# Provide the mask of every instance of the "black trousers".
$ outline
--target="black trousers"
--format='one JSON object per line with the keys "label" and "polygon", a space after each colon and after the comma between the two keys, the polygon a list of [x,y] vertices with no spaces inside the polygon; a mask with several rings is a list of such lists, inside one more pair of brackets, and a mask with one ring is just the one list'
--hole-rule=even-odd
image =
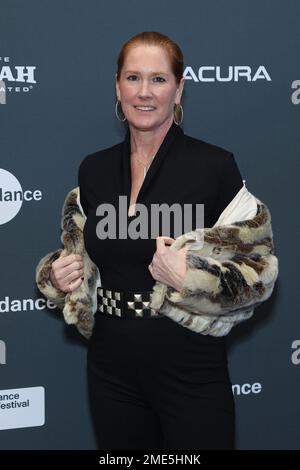
{"label": "black trousers", "polygon": [[218,338],[193,332],[166,317],[147,319],[125,319],[112,316],[106,313],[96,313],[93,334],[89,342],[87,361],[88,382],[91,411],[100,450],[118,449],[122,450],[133,449],[145,450],[176,449],[181,450],[232,449],[234,445],[234,404],[230,380],[228,375],[226,351],[224,338]]}

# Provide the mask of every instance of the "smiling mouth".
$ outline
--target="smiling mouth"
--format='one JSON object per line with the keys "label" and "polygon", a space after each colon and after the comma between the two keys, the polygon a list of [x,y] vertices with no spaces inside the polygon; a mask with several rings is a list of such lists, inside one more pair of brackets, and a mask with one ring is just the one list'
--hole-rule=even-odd
{"label": "smiling mouth", "polygon": [[134,106],[135,108],[136,109],[140,111],[147,112],[154,111],[156,108],[152,106]]}

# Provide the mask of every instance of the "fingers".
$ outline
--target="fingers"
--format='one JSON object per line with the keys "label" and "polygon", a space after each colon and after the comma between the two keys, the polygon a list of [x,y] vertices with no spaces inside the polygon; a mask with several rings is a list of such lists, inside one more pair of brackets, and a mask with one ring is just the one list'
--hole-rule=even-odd
{"label": "fingers", "polygon": [[66,276],[75,270],[79,270],[83,268],[83,261],[81,256],[76,254],[69,254],[71,255],[62,254],[58,259],[53,262],[52,267],[53,271],[56,272],[64,270],[63,274]]}
{"label": "fingers", "polygon": [[80,275],[81,276],[78,276],[74,277],[74,273],[71,277],[69,276],[66,278],[61,279],[56,281],[55,284],[61,290],[66,293],[72,292],[73,291],[79,287],[84,281],[84,277]]}
{"label": "fingers", "polygon": [[167,250],[167,245],[172,245],[175,240],[174,238],[166,236],[160,236],[156,238],[156,251],[153,257],[152,262],[148,265],[148,269],[153,277],[154,268],[154,264],[152,263],[155,263],[159,257],[158,255],[163,255]]}
{"label": "fingers", "polygon": [[168,245],[173,243],[174,241],[175,243],[175,239],[171,237],[165,236],[160,236],[156,238],[156,241],[161,244]]}
{"label": "fingers", "polygon": [[166,236],[162,236],[164,237],[160,237],[164,239],[166,245],[167,244],[171,244],[175,242],[175,239],[171,237]]}
{"label": "fingers", "polygon": [[166,245],[170,245],[176,240],[172,238],[165,236],[161,236],[156,238],[156,245],[157,251],[162,252],[164,252],[166,249]]}
{"label": "fingers", "polygon": [[70,267],[66,268],[61,271],[61,275],[65,278],[68,283],[72,282],[78,278],[83,276],[84,274],[84,270],[83,268],[79,268],[79,269],[75,267],[75,269],[71,268],[76,263],[73,263]]}
{"label": "fingers", "polygon": [[57,263],[59,266],[64,267],[76,261],[82,263],[83,260],[81,255],[77,254],[67,254],[66,250],[63,250],[60,255],[60,257],[55,261],[59,261],[59,263]]}
{"label": "fingers", "polygon": [[83,279],[80,277],[70,283],[68,286],[68,292],[71,292],[78,288],[83,282]]}
{"label": "fingers", "polygon": [[66,250],[63,250],[61,253],[59,258],[52,263],[51,277],[52,283],[64,292],[70,292],[74,290],[80,286],[83,281],[82,277],[84,276],[84,269],[82,256],[75,254],[67,254]]}

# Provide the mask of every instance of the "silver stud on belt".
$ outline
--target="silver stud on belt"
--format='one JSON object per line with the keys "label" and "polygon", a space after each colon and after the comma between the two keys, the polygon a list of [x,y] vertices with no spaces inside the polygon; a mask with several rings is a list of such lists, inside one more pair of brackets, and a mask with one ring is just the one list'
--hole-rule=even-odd
{"label": "silver stud on belt", "polygon": [[150,306],[152,291],[136,293],[132,292],[120,292],[98,287],[98,310],[107,313],[121,317],[122,316],[127,316],[128,311],[130,316],[143,318],[156,317],[160,318],[162,315],[157,313],[154,309],[150,308]]}

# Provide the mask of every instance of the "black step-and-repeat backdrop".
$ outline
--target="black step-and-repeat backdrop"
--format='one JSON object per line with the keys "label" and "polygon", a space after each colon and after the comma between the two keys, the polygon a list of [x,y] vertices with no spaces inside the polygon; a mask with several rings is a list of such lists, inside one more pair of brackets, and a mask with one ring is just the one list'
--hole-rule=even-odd
{"label": "black step-and-repeat backdrop", "polygon": [[185,57],[184,131],[188,134],[232,150],[248,189],[269,206],[272,215],[276,248],[280,263],[280,275],[272,298],[256,310],[255,316],[235,329],[228,339],[231,377],[237,409],[237,447],[241,449],[300,449],[299,417],[300,413],[300,326],[298,301],[299,223],[298,197],[299,181],[300,68],[299,63],[300,38],[299,31],[300,3],[296,0],[249,0],[153,1],[55,0],[2,0],[0,7],[0,195],[1,265],[0,316],[0,449],[96,449],[88,407],[85,371],[86,345],[74,328],[65,325],[58,310],[40,294],[35,285],[35,268],[41,257],[60,246],[60,219],[62,204],[66,193],[77,184],[78,165],[86,154],[119,142],[123,137],[123,129],[114,116],[115,99],[114,78],[118,51],[125,40],[143,30],[156,30],[168,35],[182,47]]}

